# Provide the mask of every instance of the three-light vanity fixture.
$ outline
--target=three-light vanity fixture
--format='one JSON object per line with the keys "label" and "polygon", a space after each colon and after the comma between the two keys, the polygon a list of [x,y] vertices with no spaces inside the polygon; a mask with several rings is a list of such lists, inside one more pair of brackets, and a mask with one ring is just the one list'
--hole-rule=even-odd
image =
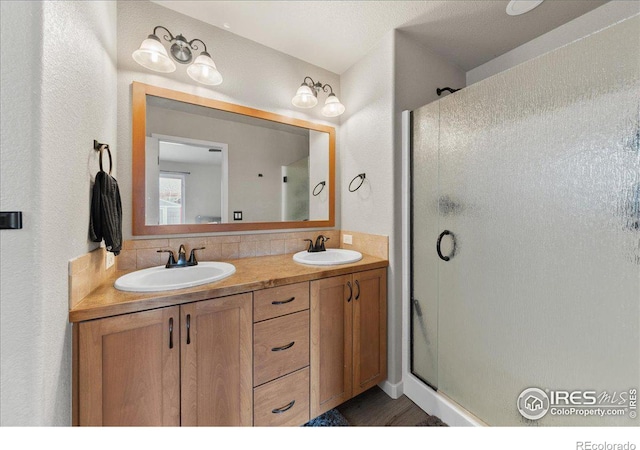
{"label": "three-light vanity fixture", "polygon": [[323,84],[320,82],[315,82],[312,78],[308,76],[304,78],[303,82],[292,99],[292,104],[297,107],[302,108],[311,108],[317,105],[318,102],[317,95],[319,91],[330,92],[322,109],[322,114],[327,117],[335,117],[344,113],[345,107],[334,93],[332,87],[328,84]]}
{"label": "three-light vanity fixture", "polygon": [[[134,60],[144,67],[158,72],[167,73],[176,71],[176,66],[173,60],[181,64],[190,64],[187,69],[187,73],[193,80],[206,85],[219,85],[222,81],[222,77],[210,55],[207,51],[206,44],[201,40],[196,38],[189,41],[180,34],[174,37],[168,29],[162,26],[156,26],[152,34],[147,37],[132,55]],[[156,33],[159,28],[167,32],[163,37],[170,44],[169,55]],[[199,50],[197,43],[203,44],[203,51],[193,60],[193,51]]]}

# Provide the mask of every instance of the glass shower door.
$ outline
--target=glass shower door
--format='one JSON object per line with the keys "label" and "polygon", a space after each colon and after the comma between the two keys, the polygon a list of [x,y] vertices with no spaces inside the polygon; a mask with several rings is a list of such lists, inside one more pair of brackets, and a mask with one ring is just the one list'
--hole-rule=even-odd
{"label": "glass shower door", "polygon": [[[413,278],[414,288],[423,282],[437,289],[419,311],[433,322],[422,342],[416,307],[413,312],[413,369],[427,381],[435,380],[438,390],[491,426],[532,424],[517,411],[518,396],[527,388],[536,387],[550,394],[557,390],[616,394],[640,387],[640,131],[640,57],[638,51],[640,16],[626,21],[471,86],[437,102],[430,110],[438,111],[437,137],[421,137],[422,142],[437,141],[437,156],[429,155],[431,165],[437,159],[437,172],[432,169],[429,178],[437,177],[437,189],[430,183],[415,201],[427,209],[437,205],[436,213],[425,223],[414,214],[414,241]],[[535,422],[542,425],[639,425],[637,417],[609,415],[596,418],[576,414],[547,414]],[[414,112],[414,147],[422,125],[415,120],[428,112],[423,108]],[[422,244],[432,260],[422,261]],[[441,235],[440,258],[434,244]]]}
{"label": "glass shower door", "polygon": [[438,261],[434,256],[434,244],[439,232],[438,207],[438,187],[439,103],[435,102],[412,112],[413,132],[411,154],[411,265],[412,269],[411,302],[412,306],[411,321],[411,369],[412,373],[431,386],[437,389],[438,383]]}

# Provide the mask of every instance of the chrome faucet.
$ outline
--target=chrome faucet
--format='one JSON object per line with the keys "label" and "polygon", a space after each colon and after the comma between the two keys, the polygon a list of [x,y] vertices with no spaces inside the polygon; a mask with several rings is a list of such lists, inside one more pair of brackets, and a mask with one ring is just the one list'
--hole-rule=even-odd
{"label": "chrome faucet", "polygon": [[307,251],[310,252],[319,252],[326,251],[325,244],[326,241],[331,239],[323,235],[320,235],[316,238],[315,245],[311,239],[304,239],[304,240],[309,242],[309,245]]}
{"label": "chrome faucet", "polygon": [[156,252],[161,253],[165,252],[169,254],[169,258],[167,263],[165,266],[166,268],[187,267],[197,265],[198,261],[196,260],[195,251],[198,250],[202,250],[206,247],[195,248],[191,250],[190,255],[187,261],[186,254],[186,249],[184,245],[185,244],[181,244],[178,251],[178,260],[176,261],[174,254],[172,250],[159,250]]}

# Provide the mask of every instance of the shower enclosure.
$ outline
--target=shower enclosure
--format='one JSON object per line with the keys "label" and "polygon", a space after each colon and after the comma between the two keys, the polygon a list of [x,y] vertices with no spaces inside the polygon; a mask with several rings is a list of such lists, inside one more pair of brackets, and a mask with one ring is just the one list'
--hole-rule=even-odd
{"label": "shower enclosure", "polygon": [[640,382],[640,16],[636,16],[412,111],[409,162],[410,272],[407,292],[410,297],[410,374],[489,425],[638,425],[636,396]]}

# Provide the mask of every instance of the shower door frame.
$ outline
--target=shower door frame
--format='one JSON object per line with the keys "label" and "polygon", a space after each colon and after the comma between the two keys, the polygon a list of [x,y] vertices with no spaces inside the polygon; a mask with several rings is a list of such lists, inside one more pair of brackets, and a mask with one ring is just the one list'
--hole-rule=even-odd
{"label": "shower door frame", "polygon": [[402,231],[402,262],[404,269],[402,275],[402,391],[411,400],[428,413],[437,416],[450,426],[486,426],[486,424],[440,392],[436,391],[411,372],[411,254],[412,248],[411,239],[411,166],[412,124],[412,112],[405,109],[402,113]]}

